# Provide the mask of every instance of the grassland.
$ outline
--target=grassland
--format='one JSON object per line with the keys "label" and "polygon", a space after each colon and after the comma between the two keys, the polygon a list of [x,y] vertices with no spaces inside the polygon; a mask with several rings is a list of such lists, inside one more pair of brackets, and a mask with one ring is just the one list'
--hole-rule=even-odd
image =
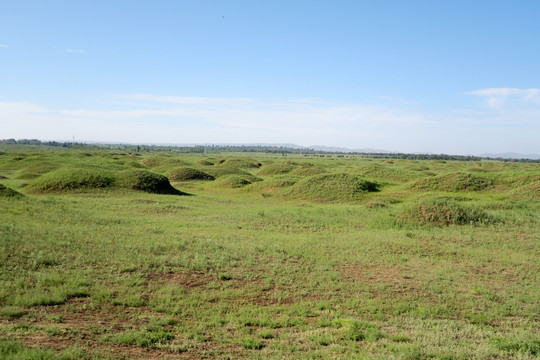
{"label": "grassland", "polygon": [[241,359],[534,359],[540,357],[540,165],[525,163],[388,160],[374,160],[351,157],[286,156],[147,155],[107,152],[2,150],[0,158],[0,359],[191,359],[208,358]]}

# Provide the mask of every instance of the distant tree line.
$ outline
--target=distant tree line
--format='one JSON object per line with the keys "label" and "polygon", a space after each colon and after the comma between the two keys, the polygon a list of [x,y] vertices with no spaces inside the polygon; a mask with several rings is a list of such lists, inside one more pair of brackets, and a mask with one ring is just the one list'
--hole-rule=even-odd
{"label": "distant tree line", "polygon": [[352,152],[348,153],[338,152],[330,152],[305,148],[293,148],[280,146],[250,145],[198,145],[190,146],[156,145],[112,144],[91,144],[76,142],[41,141],[37,139],[4,139],[0,141],[0,145],[11,145],[29,149],[39,147],[39,148],[48,147],[94,151],[111,150],[138,153],[168,153],[185,154],[189,153],[196,154],[244,153],[261,153],[281,155],[298,155],[324,157],[330,157],[334,155],[341,158],[347,157],[379,159],[433,160],[448,161],[469,161],[494,160],[508,162],[517,162],[540,163],[540,159],[519,159],[497,158],[489,158],[474,156],[435,154],[416,154],[394,153],[362,153]]}

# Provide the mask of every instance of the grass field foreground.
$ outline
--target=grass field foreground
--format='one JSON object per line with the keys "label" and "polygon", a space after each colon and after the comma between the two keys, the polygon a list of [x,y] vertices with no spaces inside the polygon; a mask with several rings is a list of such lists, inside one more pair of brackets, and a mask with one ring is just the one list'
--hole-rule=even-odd
{"label": "grass field foreground", "polygon": [[202,358],[307,359],[534,359],[540,357],[540,165],[535,163],[384,160],[343,157],[245,155],[144,155],[118,152],[44,151],[0,151],[0,359],[197,359]]}

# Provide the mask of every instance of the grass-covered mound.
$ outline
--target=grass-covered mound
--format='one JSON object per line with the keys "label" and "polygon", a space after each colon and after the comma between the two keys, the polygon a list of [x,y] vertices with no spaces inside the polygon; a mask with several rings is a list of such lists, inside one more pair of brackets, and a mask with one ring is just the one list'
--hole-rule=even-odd
{"label": "grass-covered mound", "polygon": [[217,168],[209,168],[205,169],[205,172],[217,178],[230,175],[235,175],[248,176],[246,177],[252,176],[254,176],[245,171],[238,168],[232,167],[221,167]]}
{"label": "grass-covered mound", "polygon": [[464,205],[456,200],[448,198],[434,198],[423,200],[407,209],[402,215],[402,220],[415,222],[419,224],[426,225],[447,226],[452,225],[485,224],[495,222],[494,218],[481,209],[476,207]]}
{"label": "grass-covered mound", "polygon": [[216,166],[223,167],[242,168],[240,169],[258,168],[262,166],[262,164],[252,159],[248,158],[228,158],[226,159],[222,159],[218,161],[215,165]]}
{"label": "grass-covered mound", "polygon": [[176,189],[170,184],[169,180],[166,176],[142,170],[127,170],[118,174],[118,184],[124,188],[159,194],[169,194],[180,195],[185,194]]}
{"label": "grass-covered mound", "polygon": [[267,176],[272,175],[281,175],[289,173],[294,169],[294,166],[289,164],[283,163],[279,164],[271,164],[262,166],[260,170],[257,173],[257,175]]}
{"label": "grass-covered mound", "polygon": [[179,168],[172,170],[167,173],[168,178],[173,181],[194,181],[198,180],[203,181],[210,181],[215,180],[215,177],[203,171],[193,168],[185,167],[183,168]]}
{"label": "grass-covered mound", "polygon": [[238,175],[230,175],[222,178],[217,182],[217,186],[221,187],[230,188],[240,188],[244,187],[253,183],[253,177],[249,177]]}
{"label": "grass-covered mound", "polygon": [[523,200],[527,201],[532,200],[540,201],[540,181],[536,181],[536,182],[520,187],[512,192],[510,197],[516,199]]}
{"label": "grass-covered mound", "polygon": [[16,176],[15,179],[20,180],[26,180],[35,179],[41,176],[39,174],[29,173],[21,173]]}
{"label": "grass-covered mound", "polygon": [[199,161],[198,160],[198,164],[204,166],[213,166],[214,164],[215,163],[209,160],[204,159]]}
{"label": "grass-covered mound", "polygon": [[387,180],[401,182],[416,179],[420,176],[417,173],[399,168],[396,168],[391,165],[369,164],[360,170],[360,174],[370,178]]}
{"label": "grass-covered mound", "polygon": [[56,169],[58,168],[58,166],[52,163],[46,161],[42,161],[31,165],[24,168],[21,171],[22,174],[36,174],[41,175]]}
{"label": "grass-covered mound", "polygon": [[168,166],[170,167],[175,166],[187,166],[191,164],[184,160],[167,155],[155,155],[151,156],[145,158],[141,160],[141,164],[148,168],[152,168]]}
{"label": "grass-covered mound", "polygon": [[270,178],[263,181],[256,182],[251,184],[246,190],[258,192],[273,192],[295,185],[299,181],[299,177],[288,175],[282,175]]}
{"label": "grass-covered mound", "polygon": [[451,192],[468,191],[481,191],[493,185],[494,182],[490,179],[476,175],[465,173],[451,173],[445,175],[421,179],[417,181],[413,184],[413,188],[425,190],[434,190]]}
{"label": "grass-covered mound", "polygon": [[288,196],[294,198],[309,200],[320,202],[353,201],[358,199],[368,192],[374,192],[379,190],[379,184],[364,179],[358,176],[342,173],[337,174],[327,174],[317,175],[303,180],[291,187]]}
{"label": "grass-covered mound", "polygon": [[320,166],[317,166],[309,164],[307,165],[303,165],[293,170],[291,173],[292,174],[300,176],[304,176],[304,177],[317,175],[326,173],[326,170]]}
{"label": "grass-covered mound", "polygon": [[28,187],[31,192],[45,193],[50,192],[62,192],[66,191],[79,190],[101,189],[115,186],[116,180],[114,173],[108,170],[97,168],[60,168],[60,169],[50,172],[37,179]]}
{"label": "grass-covered mound", "polygon": [[0,198],[19,198],[24,196],[24,195],[2,184],[0,184]]}

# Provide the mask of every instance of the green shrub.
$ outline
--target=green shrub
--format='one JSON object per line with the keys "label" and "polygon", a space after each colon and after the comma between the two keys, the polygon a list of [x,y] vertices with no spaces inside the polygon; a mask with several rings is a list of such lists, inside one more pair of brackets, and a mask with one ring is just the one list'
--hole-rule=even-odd
{"label": "green shrub", "polygon": [[142,191],[159,194],[169,194],[180,195],[184,193],[172,187],[167,177],[163,175],[158,174],[142,170],[127,170],[119,174],[119,184],[123,187],[129,189]]}
{"label": "green shrub", "polygon": [[215,180],[215,177],[203,171],[197,169],[185,167],[186,168],[180,168],[172,170],[167,173],[168,178],[173,181],[194,181],[192,180],[210,181]]}
{"label": "green shrub", "polygon": [[43,193],[68,191],[82,189],[100,189],[115,186],[116,180],[114,174],[110,171],[98,168],[62,168],[48,173],[35,180],[29,187],[30,191]]}
{"label": "green shrub", "polygon": [[259,339],[254,338],[250,337],[245,337],[241,339],[241,345],[246,349],[256,349],[254,350],[261,349],[263,346],[263,342]]}

